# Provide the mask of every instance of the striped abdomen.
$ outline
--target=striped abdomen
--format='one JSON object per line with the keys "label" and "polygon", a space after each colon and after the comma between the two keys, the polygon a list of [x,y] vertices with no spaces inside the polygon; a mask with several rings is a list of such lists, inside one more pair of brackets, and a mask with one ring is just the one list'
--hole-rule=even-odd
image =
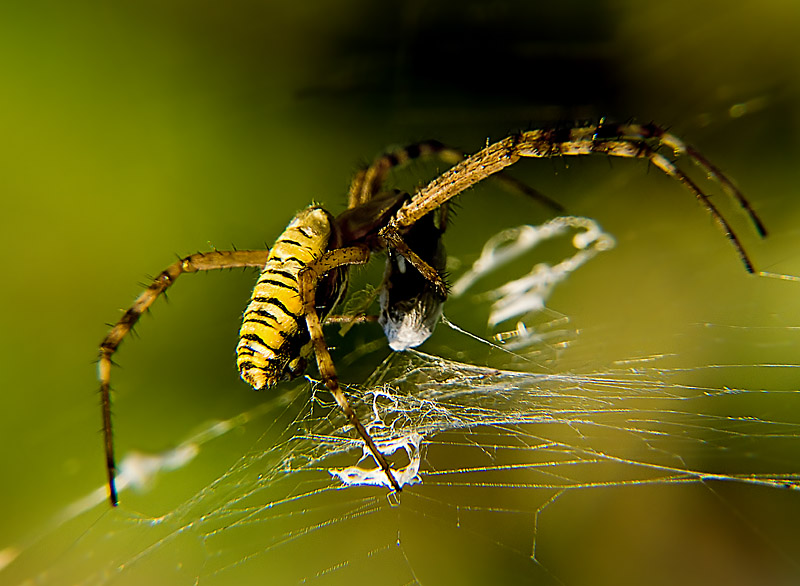
{"label": "striped abdomen", "polygon": [[299,213],[283,232],[271,250],[264,268],[254,288],[250,303],[244,313],[237,350],[237,364],[242,378],[257,390],[270,387],[285,378],[298,375],[302,372],[305,358],[310,352],[309,335],[306,326],[298,284],[298,277],[301,270],[327,251],[333,227],[331,214],[318,207],[310,207]]}

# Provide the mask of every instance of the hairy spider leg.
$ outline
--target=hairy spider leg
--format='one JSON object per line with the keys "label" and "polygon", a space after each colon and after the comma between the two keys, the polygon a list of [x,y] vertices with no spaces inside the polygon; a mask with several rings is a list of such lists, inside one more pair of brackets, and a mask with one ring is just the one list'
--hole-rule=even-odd
{"label": "hairy spider leg", "polygon": [[399,493],[402,489],[392,473],[387,460],[377,447],[373,439],[349,404],[339,384],[334,364],[325,340],[324,335],[316,307],[316,291],[319,280],[326,274],[340,267],[356,264],[365,264],[370,259],[370,250],[364,246],[353,246],[333,250],[326,253],[318,259],[301,270],[299,277],[300,288],[306,322],[316,358],[320,375],[339,406],[365,443],[379,466],[384,472],[394,490]]}
{"label": "hairy spider leg", "polygon": [[757,215],[744,195],[734,183],[714,165],[690,145],[685,145],[685,151],[690,158],[702,169],[706,172],[709,178],[720,183],[723,188],[729,195],[737,200],[739,204],[746,212],[755,226],[758,233],[762,238],[768,234],[766,228],[761,220]]}
{"label": "hairy spider leg", "polygon": [[758,234],[762,237],[767,236],[767,231],[763,223],[744,195],[729,178],[692,146],[686,144],[674,135],[653,123],[641,125],[633,124],[603,127],[599,132],[605,132],[605,128],[610,128],[612,132],[617,131],[624,135],[627,130],[629,137],[653,138],[658,140],[658,144],[653,149],[657,151],[661,145],[672,149],[675,156],[688,156],[690,160],[703,170],[709,179],[718,183],[729,196],[733,198],[748,215]]}
{"label": "hairy spider leg", "polygon": [[100,389],[106,464],[108,479],[109,500],[112,506],[117,506],[118,500],[115,479],[117,472],[114,454],[111,413],[110,381],[111,375],[112,357],[122,341],[131,330],[144,312],[148,310],[155,300],[169,288],[181,274],[220,269],[244,267],[264,267],[269,250],[244,250],[242,251],[217,251],[193,254],[177,261],[162,271],[126,311],[101,342],[98,365],[98,372],[101,385]]}
{"label": "hairy spider leg", "polygon": [[447,283],[435,268],[410,248],[403,238],[399,230],[390,224],[382,229],[380,233],[384,240],[384,244],[387,249],[393,249],[419,271],[426,280],[432,284],[435,294],[444,300],[447,296]]}
{"label": "hairy spider leg", "polygon": [[348,207],[352,208],[362,204],[376,196],[380,191],[387,178],[390,171],[394,168],[405,165],[414,160],[421,158],[437,157],[453,165],[464,157],[453,155],[454,149],[449,149],[439,141],[427,140],[391,150],[380,155],[365,169],[359,171],[354,177],[350,186],[348,198]]}
{"label": "hairy spider leg", "polygon": [[[415,159],[435,157],[453,166],[465,159],[467,155],[459,149],[448,146],[436,140],[425,140],[392,150],[377,157],[369,167],[358,172],[354,177],[350,186],[348,200],[348,207],[352,208],[366,202],[379,193],[389,174],[393,168],[407,164]],[[535,200],[556,212],[564,212],[563,206],[530,186],[505,173],[501,172],[493,177],[497,184],[508,191],[525,195]]]}
{"label": "hairy spider leg", "polygon": [[[601,126],[597,125],[561,130],[533,130],[511,136],[490,145],[454,166],[421,189],[401,207],[379,234],[388,245],[395,248],[435,284],[438,290],[445,291],[445,284],[425,262],[409,251],[402,241],[402,232],[427,214],[475,184],[515,163],[522,157],[540,158],[583,155],[598,153],[609,156],[646,159],[666,174],[678,180],[693,193],[710,214],[734,247],[748,272],[754,272],[754,268],[739,239],[717,208],[687,175],[657,151],[662,146],[671,146],[679,155],[680,140],[653,125],[629,125]],[[713,173],[710,178],[720,181],[721,173]]]}

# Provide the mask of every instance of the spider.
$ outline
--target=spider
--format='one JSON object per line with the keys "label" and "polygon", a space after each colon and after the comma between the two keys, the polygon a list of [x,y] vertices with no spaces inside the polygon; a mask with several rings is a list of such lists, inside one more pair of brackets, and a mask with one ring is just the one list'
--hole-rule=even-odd
{"label": "spider", "polygon": [[[100,345],[99,373],[109,500],[113,507],[118,503],[111,417],[110,374],[113,354],[144,311],[184,273],[239,267],[252,267],[262,269],[244,314],[237,351],[237,364],[242,378],[257,390],[273,387],[282,380],[302,374],[313,351],[320,376],[386,476],[394,492],[402,490],[386,458],[350,406],[338,382],[335,366],[324,338],[322,324],[345,293],[349,266],[367,263],[372,253],[386,248],[389,254],[381,295],[381,323],[393,348],[402,349],[420,344],[432,333],[448,290],[443,276],[444,254],[441,239],[446,226],[449,200],[492,175],[512,190],[521,191],[560,211],[561,206],[504,174],[502,170],[524,157],[541,158],[599,153],[607,156],[645,159],[667,175],[680,181],[706,208],[734,248],[748,273],[754,272],[753,265],[734,231],[706,194],[683,171],[658,151],[670,148],[676,157],[687,156],[744,208],[762,238],[767,231],[749,203],[731,181],[697,151],[655,124],[607,124],[603,119],[598,124],[523,131],[491,144],[469,157],[436,141],[423,142],[379,156],[369,167],[357,173],[350,186],[347,209],[336,217],[318,205],[311,205],[297,214],[270,250],[218,251],[194,254],[181,259],[164,269],[115,324]],[[398,191],[380,191],[391,169],[414,158],[436,156],[454,166],[411,195]]]}

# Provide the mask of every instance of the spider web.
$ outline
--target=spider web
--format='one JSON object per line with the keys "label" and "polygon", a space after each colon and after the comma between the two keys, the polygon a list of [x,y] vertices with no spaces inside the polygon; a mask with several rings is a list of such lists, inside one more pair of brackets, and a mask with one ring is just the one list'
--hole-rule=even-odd
{"label": "spider web", "polygon": [[[368,484],[373,465],[330,397],[316,381],[295,383],[280,397],[227,421],[213,422],[165,454],[126,456],[120,487],[147,486],[148,479],[188,465],[229,432],[253,426],[266,430],[249,450],[210,483],[156,515],[125,508],[97,515],[105,495],[104,488],[68,509],[26,543],[4,550],[3,583],[74,584],[248,584],[252,583],[509,584],[626,583],[654,574],[658,583],[797,583],[800,543],[792,530],[800,516],[798,454],[800,450],[800,398],[794,389],[799,367],[795,364],[687,363],[687,356],[654,355],[619,361],[595,371],[531,372],[531,355],[540,360],[544,349],[538,337],[527,353],[492,352],[480,362],[413,351],[391,354],[362,385],[346,387],[346,393],[378,444],[393,452],[393,467],[404,472],[405,488],[400,496]],[[553,354],[577,333],[562,327],[558,321],[545,346]],[[758,328],[724,328],[746,348],[764,333]],[[723,326],[698,325],[714,339]],[[794,328],[776,329],[786,339],[797,337]],[[687,355],[704,356],[700,348],[687,348]]]}
{"label": "spider web", "polygon": [[[294,393],[302,411],[276,443],[268,433],[216,481],[162,516],[150,517],[127,512],[102,515],[36,578],[36,583],[183,583],[217,584],[263,583],[338,583],[380,580],[383,584],[515,582],[521,578],[555,584],[569,579],[548,553],[552,533],[559,533],[549,517],[559,518],[573,494],[641,491],[705,492],[726,503],[725,517],[740,522],[741,537],[763,542],[762,563],[787,580],[799,571],[787,545],[764,532],[766,523],[758,520],[726,485],[753,491],[768,491],[787,506],[784,512],[798,514],[796,455],[800,442],[800,424],[766,417],[777,405],[798,402],[791,390],[698,387],[682,381],[693,378],[753,376],[776,383],[788,371],[795,377],[797,366],[774,365],[667,367],[668,357],[652,357],[593,374],[538,374],[466,364],[417,352],[390,355],[363,388],[349,387],[350,398],[363,415],[373,411],[385,424],[370,428],[379,442],[388,438],[421,438],[419,482],[393,498],[384,489],[348,487],[331,477],[331,471],[358,460],[363,450],[324,393]],[[199,449],[221,433],[276,412],[262,409],[213,426],[185,443]],[[65,536],[55,531],[21,556],[39,556]],[[737,415],[756,399],[763,411]],[[426,551],[432,540],[444,540],[448,546]]]}

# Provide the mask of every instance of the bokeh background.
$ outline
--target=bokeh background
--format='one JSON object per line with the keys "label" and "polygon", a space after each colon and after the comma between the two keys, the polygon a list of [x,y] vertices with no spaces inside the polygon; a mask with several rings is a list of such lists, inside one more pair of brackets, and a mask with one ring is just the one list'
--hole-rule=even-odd
{"label": "bokeh background", "polygon": [[[339,212],[353,170],[389,146],[432,137],[472,152],[516,129],[562,121],[607,118],[659,122],[694,144],[742,187],[771,231],[761,242],[734,206],[718,199],[759,269],[800,275],[800,73],[800,5],[790,0],[634,2],[621,0],[550,2],[337,2],[5,2],[0,7],[0,231],[3,241],[0,422],[0,548],[16,546],[43,532],[63,507],[102,485],[104,475],[95,366],[96,346],[145,281],[181,255],[212,248],[267,246],[297,210],[315,200]],[[601,368],[615,360],[658,353],[685,355],[690,363],[797,363],[798,283],[749,276],[707,215],[681,187],[640,163],[594,160],[520,162],[514,174],[563,203],[571,213],[591,216],[618,239],[617,245],[559,290],[550,306],[569,317],[582,336],[552,369]],[[240,315],[254,274],[235,272],[182,277],[167,303],[159,302],[117,356],[115,422],[118,452],[166,450],[206,420],[233,416],[266,400],[238,381],[233,356]],[[505,226],[546,220],[548,211],[488,189],[465,196],[447,241],[450,254],[465,263],[476,258],[486,237]],[[647,567],[622,571],[586,529],[580,542],[552,539],[550,560],[568,584],[643,582]],[[166,477],[148,493],[126,495],[123,507],[152,516],[187,497],[259,432],[252,429],[227,440],[210,459],[173,481]],[[485,334],[485,318],[461,304],[447,313],[461,325]],[[12,564],[3,571],[17,583],[46,571],[50,561],[27,559],[24,570]],[[799,508],[784,495],[772,529],[783,539]],[[342,372],[345,380],[361,381],[387,352],[384,348]],[[341,352],[381,336],[369,326],[336,343]],[[704,323],[723,325],[710,344],[694,342],[686,331]],[[460,337],[444,331],[426,349],[451,351]],[[75,526],[58,537],[65,553],[82,546]],[[115,514],[100,505],[82,517],[84,527]],[[781,549],[796,570],[800,553],[796,542]],[[665,528],[653,548],[682,539]],[[667,576],[678,576],[666,548],[661,559]],[[720,568],[738,551],[720,546]],[[759,388],[760,380],[712,382]],[[588,559],[586,575],[569,564],[572,559]],[[665,527],[692,508],[663,515]],[[779,410],[773,416],[796,421],[800,415]],[[731,334],[745,328],[749,344]]]}

